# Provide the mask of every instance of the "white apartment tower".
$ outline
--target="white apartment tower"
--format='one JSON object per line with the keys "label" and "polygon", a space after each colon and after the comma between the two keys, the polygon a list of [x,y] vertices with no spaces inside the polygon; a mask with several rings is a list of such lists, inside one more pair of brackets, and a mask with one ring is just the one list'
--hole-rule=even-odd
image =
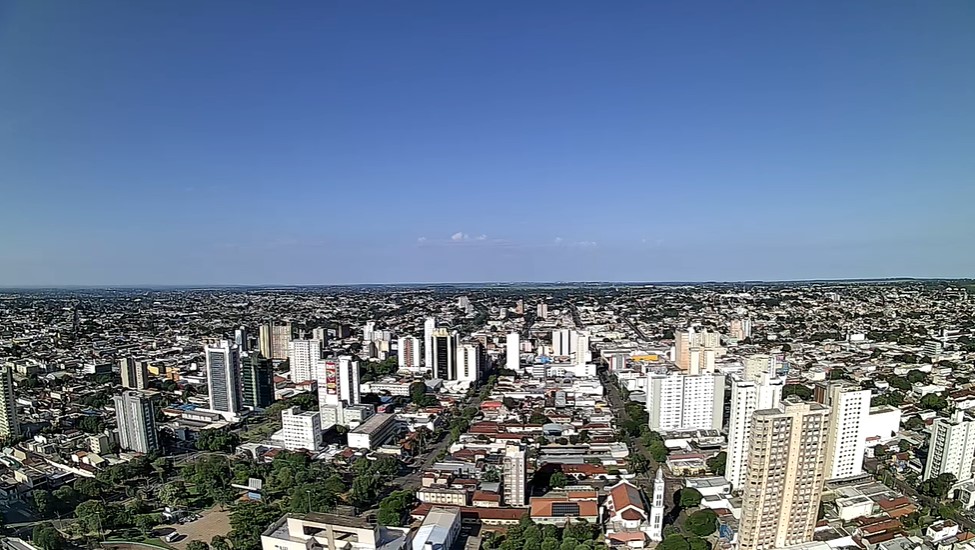
{"label": "white apartment tower", "polygon": [[742,491],[744,486],[751,429],[753,415],[756,410],[771,409],[781,401],[784,382],[778,378],[770,378],[765,374],[757,381],[739,378],[731,378],[731,401],[728,434],[727,459],[725,477],[731,484],[734,491]]}
{"label": "white apartment tower", "polygon": [[291,371],[291,378],[293,383],[299,383],[315,379],[315,370],[322,355],[322,341],[315,339],[310,339],[306,340],[293,340],[288,343],[288,355]]}
{"label": "white apartment tower", "polygon": [[359,362],[353,360],[352,356],[341,356],[338,358],[339,380],[339,396],[344,403],[348,405],[357,405],[361,403]]}
{"label": "white apartment tower", "polygon": [[415,372],[422,370],[421,357],[421,344],[419,339],[411,336],[399,338],[397,343],[398,361],[399,367],[405,369]]}
{"label": "white apartment tower", "polygon": [[724,392],[725,376],[717,373],[694,375],[672,372],[665,374],[649,374],[647,381],[647,407],[650,428],[655,431],[667,431],[695,429],[721,430],[723,422]]}
{"label": "white apartment tower", "polygon": [[119,436],[120,448],[146,454],[151,453],[159,448],[158,434],[156,429],[154,409],[151,402],[147,397],[136,391],[126,391],[112,398],[115,410]]}
{"label": "white apartment tower", "polygon": [[473,383],[478,380],[481,367],[481,345],[477,342],[463,342],[457,349],[457,358],[456,379]]}
{"label": "white apartment tower", "polygon": [[651,541],[663,541],[662,529],[665,512],[665,481],[663,473],[663,468],[658,468],[656,474],[653,484],[652,498],[649,517],[649,537]]}
{"label": "white apartment tower", "polygon": [[148,388],[148,370],[145,361],[137,361],[132,358],[123,358],[119,360],[119,365],[122,382],[122,386],[129,389],[142,390]]}
{"label": "white apartment tower", "polygon": [[436,328],[437,323],[435,317],[427,317],[424,322],[424,366],[429,370],[433,370],[433,342],[432,335]]}
{"label": "white apartment tower", "polygon": [[574,331],[567,329],[556,329],[551,332],[552,342],[553,356],[559,357],[566,356],[571,356],[575,350],[576,341]]}
{"label": "white apartment tower", "polygon": [[3,400],[0,404],[0,439],[5,439],[17,436],[20,434],[16,403],[13,387],[13,365],[0,365],[0,400]]}
{"label": "white apartment tower", "polygon": [[454,380],[458,379],[456,366],[457,344],[457,334],[451,332],[445,328],[437,328],[431,334],[431,353],[432,361],[429,365],[432,371],[433,378],[444,380]]}
{"label": "white apartment tower", "polygon": [[831,384],[827,389],[826,404],[830,409],[830,427],[828,439],[826,479],[836,479],[861,475],[866,441],[865,433],[870,412],[871,391],[850,383],[839,382]]}
{"label": "white apartment tower", "polygon": [[321,416],[318,411],[308,411],[302,412],[300,408],[296,406],[282,411],[281,415],[283,436],[285,446],[288,450],[295,451],[303,449],[314,452],[320,450],[322,429]]}
{"label": "white apartment tower", "polygon": [[235,415],[241,411],[243,407],[242,386],[240,356],[238,348],[228,341],[224,340],[215,345],[208,345],[205,349],[210,409],[214,411],[229,413]]}
{"label": "white apartment tower", "polygon": [[756,354],[746,358],[744,362],[744,370],[743,375],[745,380],[757,381],[761,380],[762,375],[767,375],[774,378],[777,368],[777,361],[774,355],[764,354]]}
{"label": "white apartment tower", "polygon": [[675,332],[674,361],[682,371],[692,371],[692,374],[710,372],[714,370],[714,358],[720,345],[720,334],[706,331],[696,332],[692,327],[683,332]]}
{"label": "white apartment tower", "polygon": [[964,411],[957,411],[952,418],[937,418],[932,425],[930,443],[926,465],[923,476],[924,481],[945,473],[953,474],[958,481],[967,481],[973,478],[972,464],[975,459],[975,421],[965,420]]}
{"label": "white apartment tower", "polygon": [[778,408],[757,410],[754,414],[739,534],[739,550],[774,550],[812,541],[818,515],[821,494],[824,486],[829,422],[829,409],[817,403],[802,403],[785,401]]}
{"label": "white apartment tower", "polygon": [[518,332],[509,332],[506,338],[505,355],[506,353],[506,361],[505,365],[508,370],[519,371],[520,369],[520,338]]}
{"label": "white apartment tower", "polygon": [[507,445],[503,459],[503,482],[504,502],[505,506],[520,507],[526,506],[527,480],[527,452],[518,445]]}

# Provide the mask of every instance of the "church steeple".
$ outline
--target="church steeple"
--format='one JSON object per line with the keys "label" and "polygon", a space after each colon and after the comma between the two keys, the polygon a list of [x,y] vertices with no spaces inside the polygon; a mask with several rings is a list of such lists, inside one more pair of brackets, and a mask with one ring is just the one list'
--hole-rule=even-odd
{"label": "church steeple", "polygon": [[649,536],[652,541],[659,541],[663,540],[662,531],[665,505],[664,501],[665,489],[665,483],[662,466],[657,470],[653,486],[653,493],[649,517],[650,528],[649,532]]}

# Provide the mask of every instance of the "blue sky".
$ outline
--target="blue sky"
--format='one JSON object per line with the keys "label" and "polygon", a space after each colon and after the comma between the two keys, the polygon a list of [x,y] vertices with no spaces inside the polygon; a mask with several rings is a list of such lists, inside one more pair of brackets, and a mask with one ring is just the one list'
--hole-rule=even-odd
{"label": "blue sky", "polygon": [[351,283],[450,281],[713,280],[975,275],[975,3],[967,2],[291,2],[286,9],[272,2],[24,2],[0,4],[0,285]]}

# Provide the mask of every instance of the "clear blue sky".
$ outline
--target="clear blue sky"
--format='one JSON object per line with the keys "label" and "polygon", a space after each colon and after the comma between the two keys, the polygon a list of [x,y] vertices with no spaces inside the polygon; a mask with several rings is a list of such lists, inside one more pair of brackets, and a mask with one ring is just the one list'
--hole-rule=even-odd
{"label": "clear blue sky", "polygon": [[970,1],[782,2],[248,2],[23,1],[0,3],[0,285],[239,284],[534,280],[714,280],[975,275],[975,3]]}

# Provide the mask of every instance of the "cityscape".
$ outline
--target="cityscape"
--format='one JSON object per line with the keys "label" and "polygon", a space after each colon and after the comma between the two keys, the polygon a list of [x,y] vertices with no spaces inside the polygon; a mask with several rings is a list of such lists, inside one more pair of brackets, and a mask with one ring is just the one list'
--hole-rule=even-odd
{"label": "cityscape", "polygon": [[301,288],[22,290],[0,292],[0,386],[5,544],[11,548],[51,550],[97,545],[121,550],[151,547],[202,550],[346,549],[595,550],[607,548],[714,549],[961,549],[975,543],[975,372],[975,304],[970,281],[909,281],[718,284],[448,285],[377,288]]}

